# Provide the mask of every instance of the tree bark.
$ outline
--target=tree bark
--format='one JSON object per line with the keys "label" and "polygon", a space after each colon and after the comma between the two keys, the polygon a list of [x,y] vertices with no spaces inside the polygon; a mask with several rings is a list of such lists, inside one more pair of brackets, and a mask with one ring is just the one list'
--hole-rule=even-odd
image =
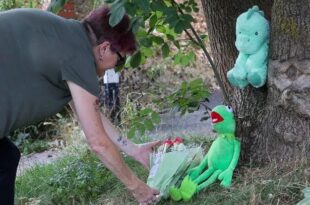
{"label": "tree bark", "polygon": [[[247,1],[237,0],[233,1],[217,0],[202,0],[214,61],[218,69],[225,84],[225,88],[230,95],[229,97],[235,112],[238,127],[236,136],[240,137],[242,144],[241,160],[244,162],[266,163],[270,161],[281,161],[290,158],[300,156],[301,150],[307,150],[309,155],[310,139],[310,79],[309,52],[310,44],[309,35],[310,31],[309,12],[309,0],[293,1],[275,0],[274,2],[269,0],[259,0]],[[270,56],[268,76],[268,81],[267,85],[259,89],[254,88],[250,86],[242,90],[231,87],[227,80],[226,75],[227,71],[233,67],[237,55],[237,51],[234,45],[235,37],[235,25],[237,17],[253,5],[257,5],[264,11],[266,19],[271,20],[271,29]]]}

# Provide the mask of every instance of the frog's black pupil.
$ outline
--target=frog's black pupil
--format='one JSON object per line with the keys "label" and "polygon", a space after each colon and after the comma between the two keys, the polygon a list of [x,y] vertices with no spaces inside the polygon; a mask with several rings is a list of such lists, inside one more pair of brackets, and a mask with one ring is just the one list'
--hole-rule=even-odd
{"label": "frog's black pupil", "polygon": [[258,35],[258,32],[255,32],[255,35]]}

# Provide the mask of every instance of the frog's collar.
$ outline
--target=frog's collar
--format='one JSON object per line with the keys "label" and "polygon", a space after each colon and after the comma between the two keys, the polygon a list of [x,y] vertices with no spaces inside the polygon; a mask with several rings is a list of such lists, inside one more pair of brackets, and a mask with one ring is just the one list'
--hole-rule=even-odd
{"label": "frog's collar", "polygon": [[225,134],[221,134],[220,136],[227,139],[235,139],[235,134],[233,133],[223,133]]}

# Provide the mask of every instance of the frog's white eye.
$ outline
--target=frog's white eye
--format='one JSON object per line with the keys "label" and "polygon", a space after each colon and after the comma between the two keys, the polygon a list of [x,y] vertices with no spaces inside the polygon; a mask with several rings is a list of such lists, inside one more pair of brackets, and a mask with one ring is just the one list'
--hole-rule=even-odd
{"label": "frog's white eye", "polygon": [[233,110],[231,106],[226,106],[227,111],[229,112],[233,112]]}

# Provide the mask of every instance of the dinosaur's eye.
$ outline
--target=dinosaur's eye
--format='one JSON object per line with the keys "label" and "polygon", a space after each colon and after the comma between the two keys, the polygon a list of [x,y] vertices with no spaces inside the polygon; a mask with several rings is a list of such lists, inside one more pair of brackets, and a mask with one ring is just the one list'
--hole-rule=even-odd
{"label": "dinosaur's eye", "polygon": [[258,32],[255,32],[255,35],[258,35]]}
{"label": "dinosaur's eye", "polygon": [[233,112],[233,110],[231,106],[226,106],[227,111],[229,112]]}
{"label": "dinosaur's eye", "polygon": [[238,33],[241,34],[241,32]]}

